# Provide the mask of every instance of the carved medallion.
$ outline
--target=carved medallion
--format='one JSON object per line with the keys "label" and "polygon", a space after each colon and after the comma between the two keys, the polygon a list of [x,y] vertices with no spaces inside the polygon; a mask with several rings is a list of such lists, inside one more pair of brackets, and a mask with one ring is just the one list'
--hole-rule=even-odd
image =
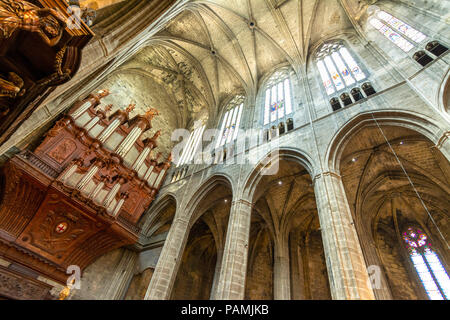
{"label": "carved medallion", "polygon": [[68,224],[66,222],[62,222],[60,223],[55,227],[55,231],[60,234],[64,233],[67,229],[68,228]]}
{"label": "carved medallion", "polygon": [[50,157],[60,164],[64,162],[76,149],[76,143],[73,141],[69,139],[65,139],[49,152],[49,157]]}

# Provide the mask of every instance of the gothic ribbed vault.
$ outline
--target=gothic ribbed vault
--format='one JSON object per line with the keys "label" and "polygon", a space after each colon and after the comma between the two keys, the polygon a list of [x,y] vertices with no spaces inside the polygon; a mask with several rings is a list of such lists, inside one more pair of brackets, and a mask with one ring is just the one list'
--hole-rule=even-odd
{"label": "gothic ribbed vault", "polygon": [[191,129],[196,120],[209,121],[214,122],[225,102],[238,93],[244,91],[247,96],[255,96],[263,79],[280,65],[290,65],[297,73],[308,59],[311,52],[317,44],[343,30],[353,28],[346,11],[365,12],[365,8],[374,1],[305,0],[301,1],[287,0],[249,0],[245,1],[211,0],[209,1],[189,1],[182,12],[171,21],[115,72],[119,80],[127,82],[126,77],[143,77],[156,84],[133,89],[144,95],[151,96],[146,103],[176,116],[178,127]]}

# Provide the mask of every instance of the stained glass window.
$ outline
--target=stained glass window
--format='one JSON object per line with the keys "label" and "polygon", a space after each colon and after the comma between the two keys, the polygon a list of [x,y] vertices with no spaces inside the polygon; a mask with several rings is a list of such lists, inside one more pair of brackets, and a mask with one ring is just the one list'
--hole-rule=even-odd
{"label": "stained glass window", "polygon": [[188,163],[193,160],[194,157],[197,151],[202,140],[204,129],[205,131],[205,126],[206,125],[198,126],[198,127],[192,131],[188,139],[188,141],[183,150],[179,161],[177,165],[177,167]]}
{"label": "stained glass window", "polygon": [[432,248],[428,236],[418,228],[409,227],[403,234],[402,236],[408,250],[411,260],[426,291],[431,300],[448,300],[450,296],[450,279],[439,258],[434,250]]}
{"label": "stained glass window", "polygon": [[264,125],[283,119],[286,115],[291,114],[293,110],[292,106],[291,87],[289,75],[286,69],[284,69],[274,73],[271,77],[266,84],[267,88],[265,92],[264,117]]}
{"label": "stained glass window", "polygon": [[219,136],[216,142],[216,148],[232,141],[236,139],[238,134],[239,129],[240,121],[242,114],[244,100],[244,96],[240,95],[236,95],[227,105],[225,114],[223,118]]}
{"label": "stained glass window", "polygon": [[366,75],[345,46],[341,43],[330,43],[324,44],[316,54],[317,65],[323,85],[328,95],[331,95],[348,87],[356,84],[356,82],[366,79]]}
{"label": "stained glass window", "polygon": [[379,19],[383,20],[384,21],[390,26],[395,29],[399,32],[406,36],[410,39],[417,43],[420,43],[426,39],[426,35],[418,31],[402,21],[394,17],[388,13],[384,11],[379,11],[377,14]]}
{"label": "stained glass window", "polygon": [[370,24],[392,42],[395,44],[405,52],[408,52],[416,46],[411,42],[419,43],[423,42],[427,37],[427,36],[413,28],[411,26],[396,18],[384,11],[378,11],[375,17],[373,17],[369,20]]}

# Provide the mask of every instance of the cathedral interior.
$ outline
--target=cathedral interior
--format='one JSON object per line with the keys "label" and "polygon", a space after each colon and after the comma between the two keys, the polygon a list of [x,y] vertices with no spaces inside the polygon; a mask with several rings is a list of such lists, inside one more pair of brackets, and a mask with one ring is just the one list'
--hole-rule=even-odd
{"label": "cathedral interior", "polygon": [[439,300],[450,300],[450,55],[450,0],[0,0],[0,300]]}

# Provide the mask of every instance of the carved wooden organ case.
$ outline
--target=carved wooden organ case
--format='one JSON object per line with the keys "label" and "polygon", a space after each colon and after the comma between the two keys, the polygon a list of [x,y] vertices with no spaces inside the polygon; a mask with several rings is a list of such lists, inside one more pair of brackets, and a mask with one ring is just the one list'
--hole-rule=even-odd
{"label": "carved wooden organ case", "polygon": [[70,80],[78,71],[81,61],[82,50],[94,35],[88,27],[82,20],[75,18],[68,8],[68,2],[64,0],[0,0],[0,145],[4,143],[44,100],[54,88]]}
{"label": "carved wooden organ case", "polygon": [[100,100],[110,92],[103,90],[82,101],[77,102],[67,115],[57,122],[34,152],[26,151],[14,156],[2,169],[2,184],[0,208],[0,256],[24,265],[58,282],[65,283],[67,278],[66,269],[69,265],[76,265],[83,269],[97,258],[111,250],[137,241],[139,231],[138,221],[153,200],[164,180],[171,161],[170,155],[166,161],[158,162],[160,155],[153,156],[160,131],[156,132],[152,138],[142,139],[143,133],[151,128],[152,111],[128,119],[133,106],[117,111],[109,116],[111,105],[105,106]]}

